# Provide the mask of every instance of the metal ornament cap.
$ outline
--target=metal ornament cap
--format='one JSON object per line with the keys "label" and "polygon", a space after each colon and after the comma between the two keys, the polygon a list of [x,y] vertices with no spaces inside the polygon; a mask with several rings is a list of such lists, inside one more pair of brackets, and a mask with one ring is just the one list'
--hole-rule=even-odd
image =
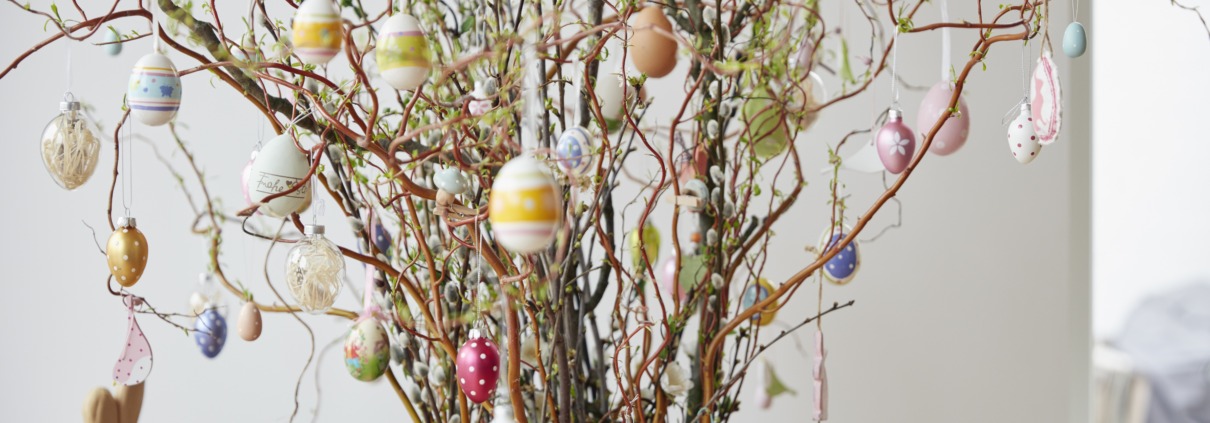
{"label": "metal ornament cap", "polygon": [[316,224],[309,224],[304,226],[304,235],[325,235],[325,229],[324,225]]}
{"label": "metal ornament cap", "polygon": [[137,228],[137,221],[135,217],[123,216],[118,219],[117,223],[117,227],[122,227]]}

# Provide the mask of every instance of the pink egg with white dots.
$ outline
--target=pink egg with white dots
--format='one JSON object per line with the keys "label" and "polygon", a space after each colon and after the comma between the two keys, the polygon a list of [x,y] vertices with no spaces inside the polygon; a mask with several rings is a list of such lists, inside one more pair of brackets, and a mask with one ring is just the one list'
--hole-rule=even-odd
{"label": "pink egg with white dots", "polygon": [[490,339],[479,337],[477,331],[472,331],[470,338],[460,349],[456,361],[456,374],[460,388],[473,403],[482,403],[488,400],[494,394],[497,384],[499,375],[500,357],[496,346]]}

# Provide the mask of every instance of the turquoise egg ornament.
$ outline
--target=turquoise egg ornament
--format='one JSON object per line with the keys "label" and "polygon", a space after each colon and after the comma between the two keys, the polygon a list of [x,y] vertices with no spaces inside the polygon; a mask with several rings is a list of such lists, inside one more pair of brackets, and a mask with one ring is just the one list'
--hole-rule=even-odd
{"label": "turquoise egg ornament", "polygon": [[105,43],[104,48],[107,54],[111,56],[116,56],[121,53],[123,45],[120,41],[122,40],[116,31],[110,29],[105,31],[106,35],[104,41]]}
{"label": "turquoise egg ornament", "polygon": [[1066,28],[1063,40],[1063,49],[1065,54],[1071,58],[1076,58],[1081,56],[1086,52],[1087,44],[1087,38],[1084,26],[1079,22],[1073,22]]}

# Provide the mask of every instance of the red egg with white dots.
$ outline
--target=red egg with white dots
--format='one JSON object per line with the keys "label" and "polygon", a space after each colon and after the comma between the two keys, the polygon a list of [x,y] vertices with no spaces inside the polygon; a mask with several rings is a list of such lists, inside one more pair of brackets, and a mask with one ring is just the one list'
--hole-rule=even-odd
{"label": "red egg with white dots", "polygon": [[456,373],[459,385],[466,396],[475,403],[482,403],[488,400],[495,392],[499,376],[500,356],[496,346],[490,339],[479,337],[477,331],[472,331],[470,338],[459,350],[456,362]]}

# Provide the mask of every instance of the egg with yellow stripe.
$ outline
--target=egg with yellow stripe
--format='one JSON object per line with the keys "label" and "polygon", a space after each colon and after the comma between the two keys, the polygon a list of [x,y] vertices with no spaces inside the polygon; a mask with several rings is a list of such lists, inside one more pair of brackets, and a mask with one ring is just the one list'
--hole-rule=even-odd
{"label": "egg with yellow stripe", "polygon": [[175,67],[169,58],[159,53],[153,52],[143,57],[137,62],[132,71],[127,92],[127,101],[130,111],[134,118],[144,125],[159,126],[169,122],[176,116],[180,106],[182,94],[181,80]]}
{"label": "egg with yellow stripe", "polygon": [[494,236],[503,247],[514,253],[528,254],[540,251],[549,246],[554,238],[559,225],[563,209],[561,193],[554,179],[542,163],[530,156],[514,158],[503,166],[493,182],[489,203],[489,218]]}
{"label": "egg with yellow stripe", "polygon": [[396,14],[385,22],[376,47],[376,58],[381,77],[397,90],[411,90],[417,88],[426,80],[431,67],[431,56],[425,36],[417,19],[407,14]]}
{"label": "egg with yellow stripe", "polygon": [[327,63],[341,51],[344,34],[340,15],[330,0],[305,0],[299,7],[293,22],[292,33],[295,52],[304,63],[316,65],[322,65]]}

